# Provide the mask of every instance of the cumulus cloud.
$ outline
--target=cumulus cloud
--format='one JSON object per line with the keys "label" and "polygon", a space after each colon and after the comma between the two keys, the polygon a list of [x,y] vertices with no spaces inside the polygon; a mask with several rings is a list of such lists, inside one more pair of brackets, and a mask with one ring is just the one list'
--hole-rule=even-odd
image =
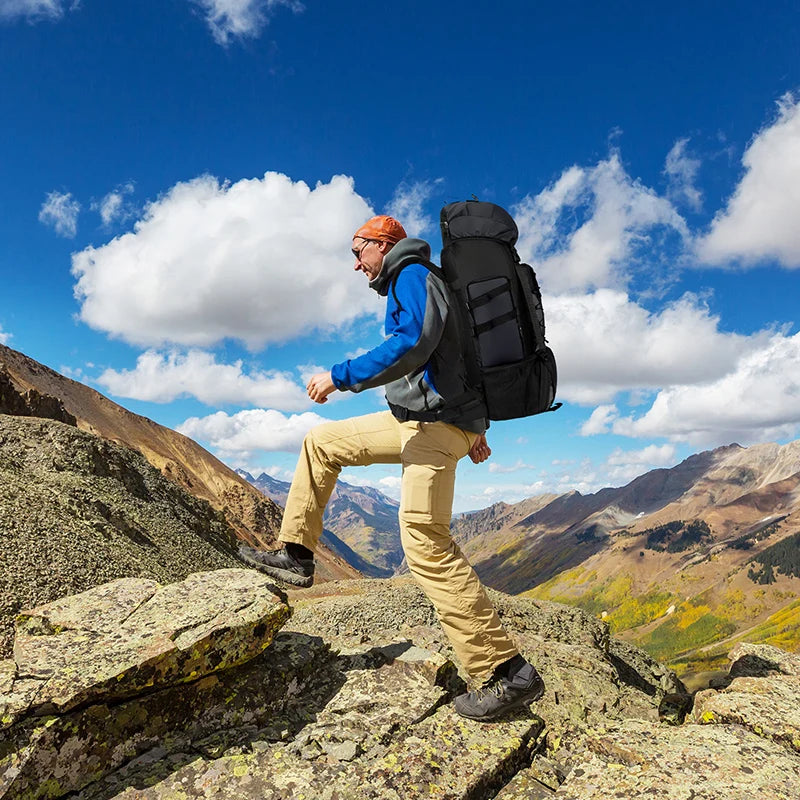
{"label": "cumulus cloud", "polygon": [[742,160],[745,173],[725,208],[715,216],[708,234],[698,240],[697,251],[700,258],[708,264],[723,265],[736,261],[749,266],[765,259],[774,259],[787,268],[800,268],[800,225],[797,218],[800,205],[800,102],[788,94],[780,100],[778,119],[758,134],[747,148]]}
{"label": "cumulus cloud", "polygon": [[441,183],[440,179],[436,181],[421,181],[410,183],[401,183],[397,188],[391,200],[386,208],[386,213],[400,221],[409,236],[414,237],[425,237],[436,231],[436,223],[425,211],[425,204],[430,198],[437,183]]}
{"label": "cumulus cloud", "polygon": [[287,7],[297,13],[304,9],[303,4],[297,0],[193,0],[205,13],[206,20],[216,42],[226,47],[232,38],[256,38],[267,24],[272,13],[279,7]]}
{"label": "cumulus cloud", "polygon": [[497,474],[509,474],[520,471],[536,469],[536,466],[524,463],[520,458],[513,465],[503,465],[495,461],[489,463],[488,470],[490,473]]}
{"label": "cumulus cloud", "polygon": [[675,465],[676,459],[676,449],[674,445],[670,444],[659,445],[651,444],[642,449],[629,451],[624,451],[619,447],[607,458],[603,471],[605,485],[620,486],[628,483],[640,475],[653,469],[670,467]]}
{"label": "cumulus cloud", "polygon": [[595,288],[625,288],[647,250],[646,260],[652,260],[650,249],[655,239],[674,234],[684,241],[689,235],[686,223],[670,201],[627,174],[617,153],[591,168],[571,167],[554,183],[535,196],[527,195],[512,210],[520,231],[518,249],[523,259],[531,261],[550,292],[583,291]]}
{"label": "cumulus cloud", "polygon": [[702,194],[695,184],[696,176],[701,164],[700,160],[689,156],[687,150],[688,138],[683,138],[676,141],[666,157],[664,173],[668,181],[668,195],[676,201],[686,202],[693,211],[700,211],[702,206]]}
{"label": "cumulus cloud", "polygon": [[311,428],[327,420],[312,412],[287,415],[271,409],[250,409],[230,415],[221,411],[205,417],[192,417],[177,427],[178,432],[210,446],[221,459],[242,463],[252,459],[255,452],[299,452],[304,436]]}
{"label": "cumulus cloud", "polygon": [[8,332],[3,331],[2,326],[0,326],[0,344],[7,344],[10,340],[12,338],[12,334]]}
{"label": "cumulus cloud", "polygon": [[283,342],[313,331],[330,332],[345,326],[364,313],[377,314],[380,303],[360,274],[353,272],[349,250],[352,233],[373,211],[354,190],[352,178],[338,176],[313,188],[277,173],[267,173],[263,179],[246,179],[227,185],[208,175],[174,186],[162,197],[146,206],[133,230],[99,247],[89,247],[73,255],[72,266],[81,319],[92,327],[135,344],[152,347],[168,343],[203,348],[227,338],[238,339],[255,349],[269,342]]}
{"label": "cumulus cloud", "polygon": [[77,232],[77,220],[81,206],[79,202],[73,198],[71,192],[63,193],[56,191],[51,191],[46,197],[38,216],[40,222],[53,228],[57,234],[66,238],[74,238]]}
{"label": "cumulus cloud", "polygon": [[123,221],[133,214],[133,210],[126,201],[126,196],[130,194],[134,191],[134,185],[130,182],[115,189],[107,194],[99,201],[92,204],[92,210],[96,210],[100,214],[102,222],[105,226],[109,226],[114,222]]}
{"label": "cumulus cloud", "polygon": [[696,446],[709,446],[733,442],[747,444],[772,439],[795,438],[800,430],[800,376],[797,366],[800,361],[800,333],[790,337],[777,332],[763,347],[745,351],[732,369],[722,375],[699,384],[669,386],[658,393],[650,408],[639,416],[618,417],[610,427],[614,433],[635,437],[667,437],[674,441],[684,441]]}
{"label": "cumulus cloud", "polygon": [[617,406],[613,404],[604,404],[595,408],[587,421],[582,426],[580,431],[582,435],[587,436],[608,433],[610,430],[610,425],[619,415]]}
{"label": "cumulus cloud", "polygon": [[36,22],[42,20],[58,20],[68,11],[76,10],[80,4],[79,0],[73,0],[69,3],[62,0],[0,0],[0,21],[12,21],[16,19],[24,18],[31,22]]}
{"label": "cumulus cloud", "polygon": [[630,299],[625,292],[603,289],[586,295],[557,295],[546,299],[548,335],[556,352],[559,366],[559,398],[582,404],[602,404],[610,402],[618,392],[640,389],[656,390],[668,385],[701,383],[721,378],[733,369],[743,353],[755,351],[767,341],[769,334],[765,332],[748,337],[719,330],[719,320],[696,296],[688,294],[657,312],[651,312]]}
{"label": "cumulus cloud", "polygon": [[286,411],[302,410],[310,404],[305,392],[288,373],[273,370],[244,372],[241,359],[232,364],[219,364],[213,354],[195,349],[183,354],[174,351],[165,353],[149,350],[139,356],[134,370],[120,370],[106,369],[95,382],[116,396],[156,402],[170,402],[180,397],[191,396],[210,406],[225,404],[265,406]]}

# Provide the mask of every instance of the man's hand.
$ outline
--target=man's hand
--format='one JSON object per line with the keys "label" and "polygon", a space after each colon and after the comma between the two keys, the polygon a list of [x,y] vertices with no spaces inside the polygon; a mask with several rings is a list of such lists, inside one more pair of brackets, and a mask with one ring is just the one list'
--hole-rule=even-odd
{"label": "man's hand", "polygon": [[478,464],[488,459],[491,454],[491,450],[487,442],[485,434],[481,434],[477,438],[470,449],[468,454],[473,463]]}
{"label": "man's hand", "polygon": [[336,387],[332,380],[330,372],[324,372],[313,375],[309,380],[306,387],[308,396],[315,402],[321,404],[327,402],[327,396],[334,391],[336,391]]}

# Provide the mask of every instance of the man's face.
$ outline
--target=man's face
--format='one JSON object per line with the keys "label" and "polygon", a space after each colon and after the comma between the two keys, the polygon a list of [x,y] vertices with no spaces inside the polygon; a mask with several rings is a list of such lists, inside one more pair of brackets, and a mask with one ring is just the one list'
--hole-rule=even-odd
{"label": "man's face", "polygon": [[374,280],[379,274],[382,268],[384,255],[388,248],[386,243],[375,240],[358,237],[353,238],[352,252],[356,260],[354,267],[355,271],[363,271],[370,281]]}

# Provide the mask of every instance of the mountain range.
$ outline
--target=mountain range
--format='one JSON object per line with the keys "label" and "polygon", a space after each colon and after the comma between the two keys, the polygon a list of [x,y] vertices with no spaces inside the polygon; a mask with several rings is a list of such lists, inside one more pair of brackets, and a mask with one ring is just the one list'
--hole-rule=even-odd
{"label": "mountain range", "polygon": [[[686,678],[719,668],[730,645],[745,637],[796,652],[800,644],[800,440],[786,444],[730,445],[694,455],[672,468],[653,470],[623,486],[585,495],[578,492],[533,496],[515,504],[501,503],[453,518],[453,536],[487,585],[506,592],[576,605],[605,619],[613,632],[672,664]],[[61,375],[18,352],[0,344],[0,413],[25,417],[44,417],[137,451],[168,480],[221,513],[235,540],[273,547],[289,485],[266,475],[237,474],[190,439],[130,412],[90,388]],[[397,519],[397,503],[377,490],[339,482],[326,512],[325,531],[317,560],[320,580],[357,576],[383,577],[404,571]],[[113,510],[91,524],[113,526]],[[129,533],[134,519],[119,528]]]}
{"label": "mountain range", "polygon": [[[346,560],[369,577],[390,577],[403,560],[398,518],[399,503],[375,488],[355,486],[339,480],[332,494],[323,518],[325,526],[322,540],[335,552],[343,556],[347,548],[354,554]],[[263,471],[257,478],[242,470],[237,470],[238,474],[276,503],[284,507],[291,483],[277,480]]]}
{"label": "mountain range", "polygon": [[684,676],[721,667],[727,642],[747,636],[749,641],[761,641],[797,650],[800,642],[800,440],[783,445],[761,444],[745,448],[734,444],[693,455],[673,468],[652,470],[620,488],[607,488],[588,496],[575,492],[530,498],[518,504],[500,504],[453,520],[453,534],[485,583],[508,592],[578,605],[606,618],[613,631],[645,648],[657,657],[671,662]]}

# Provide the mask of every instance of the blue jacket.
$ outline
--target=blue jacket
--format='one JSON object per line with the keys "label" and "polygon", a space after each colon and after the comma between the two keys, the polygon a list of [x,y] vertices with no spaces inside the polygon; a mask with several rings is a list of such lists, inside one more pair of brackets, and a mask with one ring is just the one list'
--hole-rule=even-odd
{"label": "blue jacket", "polygon": [[334,365],[330,373],[337,389],[358,392],[385,384],[386,397],[395,416],[402,418],[405,410],[435,415],[438,419],[478,433],[485,431],[488,422],[472,408],[478,406],[476,393],[467,388],[457,324],[449,312],[449,292],[442,278],[423,264],[430,263],[430,246],[421,239],[408,238],[400,241],[385,256],[381,273],[369,285],[380,294],[387,297],[385,324],[386,339],[366,354]]}

